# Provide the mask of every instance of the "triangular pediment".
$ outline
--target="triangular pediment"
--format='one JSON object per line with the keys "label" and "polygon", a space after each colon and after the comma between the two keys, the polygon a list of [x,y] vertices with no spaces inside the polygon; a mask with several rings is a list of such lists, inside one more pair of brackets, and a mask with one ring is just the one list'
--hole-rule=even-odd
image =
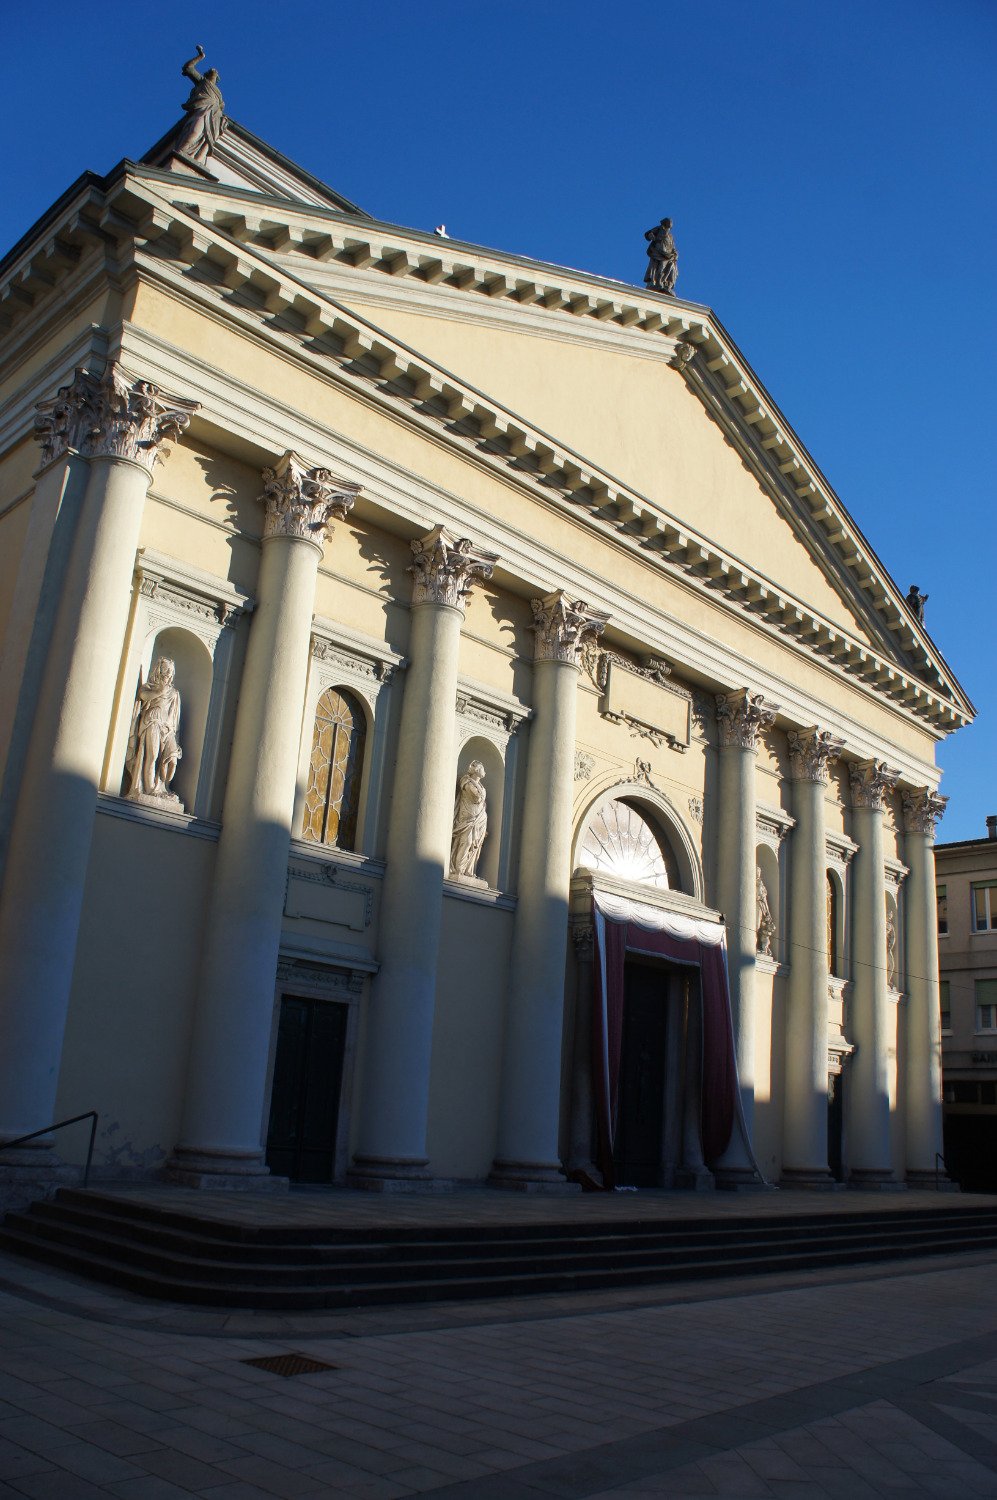
{"label": "triangular pediment", "polygon": [[268,198],[284,199],[290,204],[327,210],[331,208],[363,218],[368,217],[357,205],[303,169],[232,119],[227,118],[224,131],[206,163],[202,167],[175,155],[173,144],[184,122],[180,122],[143,157],[143,163],[231,188],[260,194]]}

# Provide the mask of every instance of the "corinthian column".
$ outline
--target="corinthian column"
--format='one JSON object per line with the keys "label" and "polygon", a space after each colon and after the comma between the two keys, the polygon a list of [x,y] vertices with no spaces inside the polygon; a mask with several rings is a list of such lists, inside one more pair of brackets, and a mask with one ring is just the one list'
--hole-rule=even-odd
{"label": "corinthian column", "polygon": [[933,848],[934,831],[948,801],[927,788],[902,791],[905,835],[905,859],[910,871],[905,886],[906,967],[907,987],[904,1087],[906,1136],[906,1177],[909,1187],[935,1187],[942,1148],[942,1085],[935,870]]}
{"label": "corinthian column", "polygon": [[449,868],[453,812],[455,715],[460,637],[465,600],[476,580],[490,577],[496,558],[439,526],[423,539],[411,542],[413,586],[410,641],[387,845],[387,865],[381,906],[379,952],[381,966],[372,989],[367,1025],[359,1143],[350,1177],[357,1186],[384,1190],[416,1185],[427,1177],[426,1141],[431,1054],[444,878]]}
{"label": "corinthian column", "polygon": [[608,617],[558,591],[532,601],[535,637],[533,699],[515,923],[511,956],[497,1154],[491,1180],[497,1184],[529,1190],[565,1190],[558,1145],[574,762],[577,684],[581,646],[604,629]]}
{"label": "corinthian column", "polygon": [[181,1135],[169,1168],[175,1179],[196,1187],[262,1185],[268,1174],[261,1147],[275,975],[278,956],[317,572],[331,517],[344,518],[354,502],[359,486],[338,481],[324,468],[307,468],[294,453],[287,453],[274,468],[263,470],[265,516],[257,595],[240,689],[210,905],[207,913]]}
{"label": "corinthian column", "polygon": [[[744,1131],[750,1143],[753,1132],[755,1060],[755,1024],[754,987],[757,938],[755,823],[755,764],[759,731],[771,725],[778,708],[746,689],[716,696],[720,742],[719,765],[719,794],[720,808],[717,869],[717,902],[725,916],[735,1049]],[[717,1180],[727,1186],[750,1186],[759,1180],[750,1160],[746,1143],[735,1124],[730,1144],[716,1168]]]}
{"label": "corinthian column", "polygon": [[849,1186],[861,1188],[878,1188],[895,1184],[891,1154],[888,1056],[890,1003],[889,998],[883,820],[884,794],[895,786],[899,774],[876,759],[849,766],[853,808],[853,832],[858,848],[854,858],[852,894],[853,970],[850,1029],[856,1049],[850,1065],[845,1098],[848,1120]]}
{"label": "corinthian column", "polygon": [[792,837],[789,925],[790,962],[786,1044],[783,1144],[783,1179],[787,1187],[832,1188],[835,1184],[828,1167],[827,1134],[827,1087],[828,973],[824,801],[830,766],[839,755],[843,742],[816,728],[805,732],[791,731],[788,737],[796,824]]}
{"label": "corinthian column", "polygon": [[[89,462],[89,473],[49,644],[10,837],[0,908],[0,1142],[40,1128],[52,1121],[77,938],[99,784],[131,596],[131,584],[145,498],[154,465],[164,440],[184,432],[197,404],[168,397],[148,382],[131,380],[113,363],[101,378],[78,370],[72,384],[42,410],[37,430],[48,462],[73,449]],[[31,1149],[5,1155],[32,1173],[43,1167],[50,1153]]]}

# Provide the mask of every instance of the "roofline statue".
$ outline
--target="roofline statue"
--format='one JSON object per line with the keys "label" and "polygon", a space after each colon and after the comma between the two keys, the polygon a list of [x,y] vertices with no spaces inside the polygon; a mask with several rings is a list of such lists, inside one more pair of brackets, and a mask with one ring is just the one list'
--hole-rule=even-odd
{"label": "roofline statue", "polygon": [[224,101],[218,83],[218,71],[211,67],[202,75],[195,66],[205,58],[205,51],[198,43],[195,56],[183,65],[182,74],[191,80],[194,86],[183,107],[187,117],[173,148],[176,153],[202,167],[216,147],[228,123],[224,111]]}
{"label": "roofline statue", "polygon": [[658,225],[645,232],[645,239],[648,243],[647,254],[649,263],[645,273],[644,282],[649,289],[673,296],[677,279],[678,255],[671,230],[672,222],[670,218],[663,218]]}

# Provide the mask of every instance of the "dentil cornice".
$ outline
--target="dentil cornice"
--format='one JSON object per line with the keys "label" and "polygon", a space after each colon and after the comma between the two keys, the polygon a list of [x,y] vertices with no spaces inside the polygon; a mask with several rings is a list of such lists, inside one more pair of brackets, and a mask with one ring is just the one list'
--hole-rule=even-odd
{"label": "dentil cornice", "polygon": [[933,839],[937,825],[944,813],[948,798],[940,795],[928,788],[917,788],[913,789],[902,789],[901,794],[905,832],[909,834],[923,834]]}
{"label": "dentil cornice", "polygon": [[830,766],[837,760],[844,746],[844,741],[835,737],[828,731],[815,728],[805,731],[791,730],[788,735],[788,743],[792,780],[807,780],[824,784],[828,784]]}
{"label": "dentil cornice", "polygon": [[848,765],[853,807],[879,811],[883,811],[885,794],[894,788],[899,778],[899,772],[891,768],[884,762],[874,759]]}
{"label": "dentil cornice", "polygon": [[441,524],[424,537],[410,542],[414,560],[408,571],[413,575],[412,605],[428,603],[461,608],[475,581],[489,579],[497,559],[496,555],[476,548],[468,538],[456,538]]}
{"label": "dentil cornice", "polygon": [[167,439],[181,437],[200,403],[165,395],[159,387],[145,380],[133,380],[113,361],[99,377],[79,367],[69,385],[61,388],[54,398],[38,403],[34,430],[47,464],[73,449],[86,458],[118,458],[139,462],[151,473]]}
{"label": "dentil cornice", "polygon": [[321,547],[328,535],[330,518],[344,519],[355,502],[360,486],[335,479],[329,470],[320,467],[308,468],[296,453],[286,452],[274,467],[265,468],[262,473],[264,492],[259,498],[265,507],[264,540],[275,537],[302,539]]}
{"label": "dentil cornice", "polygon": [[762,729],[770,727],[778,710],[778,706],[765,701],[761,693],[752,693],[747,689],[740,689],[728,694],[716,694],[717,717],[720,733],[721,749],[734,747],[752,751],[756,751],[758,736]]}
{"label": "dentil cornice", "polygon": [[563,590],[557,590],[539,599],[531,599],[535,636],[534,661],[562,661],[578,667],[583,646],[601,633],[608,622],[608,614],[591,609],[583,600],[572,601]]}

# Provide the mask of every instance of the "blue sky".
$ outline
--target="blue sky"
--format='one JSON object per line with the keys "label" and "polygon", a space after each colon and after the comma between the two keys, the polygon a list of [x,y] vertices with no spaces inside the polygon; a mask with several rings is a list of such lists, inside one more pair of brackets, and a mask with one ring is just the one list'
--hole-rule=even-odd
{"label": "blue sky", "polygon": [[930,595],[926,624],[979,710],[978,722],[938,748],[950,806],[939,835],[945,840],[984,836],[984,815],[997,811],[997,756],[993,396],[997,4],[992,0],[753,0],[495,0],[487,8],[450,0],[263,4],[252,0],[162,6],[49,0],[42,29],[33,7],[8,7],[4,23],[3,95],[8,124],[0,245],[9,246],[80,172],[139,156],[178,118],[187,87],[178,69],[202,42],[234,117],[378,217],[430,229],[442,220],[454,236],[640,283],[645,263],[642,230],[666,213],[673,218],[680,255],[679,294],[712,305],[904,591],[913,580]]}

